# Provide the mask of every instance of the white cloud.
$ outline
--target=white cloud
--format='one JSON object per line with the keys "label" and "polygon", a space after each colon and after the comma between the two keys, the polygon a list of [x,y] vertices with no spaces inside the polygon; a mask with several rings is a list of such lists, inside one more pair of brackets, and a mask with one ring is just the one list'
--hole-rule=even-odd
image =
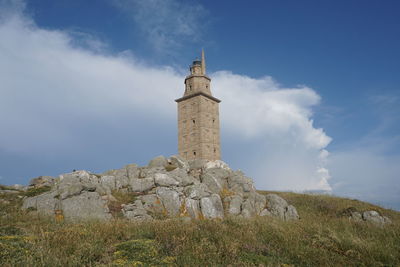
{"label": "white cloud", "polygon": [[[324,167],[328,153],[324,149],[331,140],[322,129],[316,129],[313,125],[311,108],[319,103],[320,97],[311,89],[307,87],[289,88],[282,87],[270,77],[264,77],[257,79],[224,71],[213,74],[213,90],[217,96],[224,100],[221,105],[222,126],[232,130],[228,133],[237,136],[238,143],[241,138],[255,140],[259,145],[248,150],[247,154],[253,154],[252,174],[256,177],[256,184],[262,189],[289,190],[331,190],[328,181],[330,177],[328,172]],[[255,149],[261,152],[255,153]]]}
{"label": "white cloud", "polygon": [[114,3],[123,11],[128,13],[142,32],[157,51],[164,53],[168,53],[168,49],[174,48],[175,49],[187,41],[194,42],[201,40],[203,28],[206,24],[206,20],[207,11],[199,4],[193,1],[163,0],[114,0]]}
{"label": "white cloud", "polygon": [[[116,130],[123,133],[125,124],[132,124],[131,128],[146,127],[148,123],[168,121],[171,128],[162,131],[174,132],[176,112],[174,99],[182,96],[184,75],[170,67],[151,67],[140,63],[125,53],[118,55],[104,55],[97,51],[76,47],[73,36],[65,32],[40,29],[33,22],[17,13],[0,23],[0,72],[2,76],[0,107],[0,152],[35,155],[44,153],[63,154],[79,157],[79,153],[94,137],[87,133],[87,128],[102,126],[99,131],[109,133],[109,141],[119,142],[111,138]],[[320,97],[309,87],[288,88],[282,87],[269,76],[257,79],[225,71],[212,73],[214,95],[223,100],[221,106],[222,138],[234,141],[228,145],[237,155],[225,155],[226,159],[243,159],[243,168],[252,169],[257,186],[266,189],[306,190],[316,189],[329,190],[329,174],[325,167],[327,153],[325,148],[331,140],[322,129],[315,128],[311,119],[313,106],[319,103]],[[124,138],[139,143],[149,136],[137,134]],[[185,33],[190,34],[191,29],[181,30]],[[249,149],[238,150],[249,145]],[[93,153],[92,157],[101,157]],[[125,120],[132,116],[131,121]]]}

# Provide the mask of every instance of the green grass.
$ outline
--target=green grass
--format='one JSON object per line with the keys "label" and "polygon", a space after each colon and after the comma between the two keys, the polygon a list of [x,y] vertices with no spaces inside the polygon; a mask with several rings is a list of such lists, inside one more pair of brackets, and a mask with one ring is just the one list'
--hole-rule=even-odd
{"label": "green grass", "polygon": [[51,187],[49,186],[41,186],[43,187],[33,188],[35,187],[30,188],[25,192],[24,193],[25,196],[30,197],[36,196],[49,191],[51,190]]}
{"label": "green grass", "polygon": [[[119,219],[104,223],[98,222],[70,224],[57,223],[27,214],[19,210],[20,200],[17,194],[7,197],[9,204],[0,204],[0,266],[228,266],[388,266],[400,266],[400,213],[360,201],[322,195],[309,195],[277,192],[298,209],[301,218],[297,221],[286,222],[268,217],[249,219],[201,220],[189,222],[178,220],[167,220],[148,222],[129,222]],[[380,228],[369,224],[350,221],[342,212],[349,208],[361,211],[373,209],[392,219],[393,224]],[[117,200],[122,201],[131,196],[120,195]]]}

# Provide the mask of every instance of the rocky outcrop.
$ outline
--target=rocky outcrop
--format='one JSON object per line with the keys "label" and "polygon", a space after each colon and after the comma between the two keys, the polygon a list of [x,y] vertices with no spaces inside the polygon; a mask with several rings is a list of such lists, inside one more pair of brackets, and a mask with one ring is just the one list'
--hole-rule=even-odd
{"label": "rocky outcrop", "polygon": [[353,220],[357,222],[365,222],[370,223],[377,226],[383,226],[387,224],[391,224],[392,222],[389,218],[380,214],[379,212],[372,210],[362,212],[356,211],[355,210],[350,212],[350,214],[349,219]]}
{"label": "rocky outcrop", "polygon": [[279,196],[274,194],[263,195],[256,192],[252,180],[239,171],[232,171],[227,164],[221,161],[208,161],[200,160],[186,161],[176,155],[168,158],[160,156],[150,161],[147,166],[141,167],[134,164],[130,164],[120,169],[107,171],[101,174],[96,174],[85,171],[75,171],[71,173],[63,174],[56,178],[43,176],[31,180],[29,188],[50,187],[49,191],[39,195],[25,198],[23,204],[23,209],[34,210],[40,214],[51,216],[62,214],[65,220],[71,221],[84,220],[108,220],[114,217],[124,217],[129,220],[143,220],[158,219],[170,217],[185,217],[195,219],[220,219],[230,216],[234,216],[248,218],[256,216],[270,216],[279,218],[283,220],[294,220],[299,218],[296,209]]}

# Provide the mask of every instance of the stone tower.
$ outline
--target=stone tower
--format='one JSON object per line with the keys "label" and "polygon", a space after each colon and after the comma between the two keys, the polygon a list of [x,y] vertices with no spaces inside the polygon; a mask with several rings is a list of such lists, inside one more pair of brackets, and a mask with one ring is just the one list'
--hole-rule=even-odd
{"label": "stone tower", "polygon": [[186,77],[184,82],[185,86],[185,91],[183,97],[175,100],[178,104],[178,151],[180,156],[188,160],[196,159],[215,160],[220,159],[220,140],[219,117],[219,106],[220,100],[212,96],[210,88],[210,83],[211,79],[206,75],[206,68],[204,52],[202,49],[201,60],[195,60],[190,67],[190,74]]}

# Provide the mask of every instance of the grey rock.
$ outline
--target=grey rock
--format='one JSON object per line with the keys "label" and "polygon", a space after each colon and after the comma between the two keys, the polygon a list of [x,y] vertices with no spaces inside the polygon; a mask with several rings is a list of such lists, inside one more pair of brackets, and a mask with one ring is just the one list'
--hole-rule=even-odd
{"label": "grey rock", "polygon": [[84,189],[83,185],[81,183],[77,183],[75,184],[71,184],[67,186],[62,187],[59,191],[60,197],[62,200],[73,196],[79,195]]}
{"label": "grey rock", "polygon": [[241,212],[241,207],[243,200],[243,198],[242,197],[238,195],[233,195],[235,196],[230,196],[224,199],[228,205],[227,204],[228,210],[228,214],[233,215],[239,215]]}
{"label": "grey rock", "polygon": [[139,178],[139,174],[140,172],[139,168],[137,164],[129,164],[125,166],[126,172],[127,172],[127,176],[130,180],[131,179]]}
{"label": "grey rock", "polygon": [[362,217],[364,221],[371,223],[378,226],[382,226],[386,224],[391,223],[391,220],[388,218],[384,216],[381,216],[377,211],[369,210],[371,211],[367,211],[363,212]]}
{"label": "grey rock", "polygon": [[232,175],[232,173],[231,171],[227,169],[217,168],[208,168],[203,171],[203,173],[205,173],[210,174],[220,181],[220,182],[224,184],[224,185],[227,184],[227,181],[230,175]]}
{"label": "grey rock", "polygon": [[143,204],[141,200],[136,200],[132,203],[128,204],[123,204],[121,205],[123,210],[126,211],[132,211],[136,209],[144,209],[144,208]]}
{"label": "grey rock", "polygon": [[180,169],[186,171],[186,174],[189,171],[190,167],[188,162],[179,156],[175,155],[173,156],[172,156],[168,159],[168,163],[175,166]]}
{"label": "grey rock", "polygon": [[115,182],[115,189],[119,190],[124,189],[129,187],[131,180],[131,179],[126,176],[119,176],[121,177],[116,177]]}
{"label": "grey rock", "polygon": [[350,213],[349,219],[351,219],[357,222],[362,222],[363,220],[362,215],[361,213],[357,211],[354,211]]}
{"label": "grey rock", "polygon": [[134,203],[126,205],[123,205],[122,208],[123,215],[130,220],[149,220],[153,218],[148,214],[141,201],[142,200],[136,200]]}
{"label": "grey rock", "polygon": [[96,175],[83,170],[79,171],[77,171],[70,174],[76,177],[77,177],[82,184],[95,185],[99,184],[100,182],[99,177],[100,179],[100,175]]}
{"label": "grey rock", "polygon": [[251,200],[247,199],[242,203],[241,208],[241,215],[245,218],[247,218],[254,217],[256,214],[255,208]]}
{"label": "grey rock", "polygon": [[128,177],[128,173],[126,168],[125,167],[121,169],[117,169],[109,170],[107,171],[100,175],[103,176],[115,176],[118,180],[121,177]]}
{"label": "grey rock", "polygon": [[[59,180],[57,184],[57,186],[61,192],[69,191],[73,191],[77,189],[78,185],[82,186],[82,190],[81,191],[85,190],[86,191],[95,191],[97,187],[101,185],[99,177],[86,171],[76,171],[74,172],[60,175]],[[68,188],[72,186],[76,186],[76,188],[74,189],[70,189]],[[71,193],[74,194],[76,193]]]}
{"label": "grey rock", "polygon": [[271,213],[274,216],[284,220],[295,220],[299,219],[299,216],[295,207],[291,205],[287,205],[289,204],[282,198],[275,194],[268,194],[267,193],[266,198],[267,203],[266,204],[267,208]]}
{"label": "grey rock", "polygon": [[34,209],[40,214],[48,216],[54,216],[55,209],[59,209],[59,204],[60,200],[58,198],[58,193],[55,191],[50,191],[37,196],[25,198],[23,201],[22,209],[26,210],[32,208],[30,209]]}
{"label": "grey rock", "polygon": [[139,178],[146,178],[155,177],[153,176],[157,173],[166,173],[166,172],[165,168],[156,168],[140,167],[139,170]]}
{"label": "grey rock", "polygon": [[299,216],[295,207],[291,205],[287,206],[285,213],[285,218],[283,218],[287,221],[292,220],[298,220],[299,218]]}
{"label": "grey rock", "polygon": [[149,190],[155,187],[154,179],[152,178],[143,178],[141,179],[132,179],[130,185],[132,192],[144,192]]}
{"label": "grey rock", "polygon": [[156,194],[147,194],[149,195],[144,195],[139,197],[139,198],[143,203],[143,208],[147,211],[153,213],[157,213],[159,214],[163,212],[164,210],[164,208],[161,202],[161,201]]}
{"label": "grey rock", "polygon": [[224,162],[220,160],[216,160],[214,161],[210,161],[206,162],[204,166],[203,167],[205,170],[213,168],[214,169],[220,169],[229,171],[231,170],[228,165]]}
{"label": "grey rock", "polygon": [[107,175],[105,176],[101,176],[100,181],[100,183],[103,187],[108,188],[111,190],[115,190],[116,188],[116,178],[115,176]]}
{"label": "grey rock", "polygon": [[185,207],[188,214],[191,218],[195,219],[199,219],[201,215],[200,204],[199,205],[199,200],[191,199],[186,199],[185,202]]}
{"label": "grey rock", "polygon": [[180,213],[181,205],[182,203],[180,198],[179,193],[172,189],[165,187],[159,187],[155,190],[157,195],[161,201],[168,215],[173,216],[171,217],[178,216]]}
{"label": "grey rock", "polygon": [[241,171],[235,171],[232,175],[228,177],[227,182],[228,180],[228,185],[231,190],[235,192],[241,193],[255,191],[255,189],[253,183],[251,179],[247,177],[245,177]]}
{"label": "grey rock", "polygon": [[220,180],[216,177],[209,173],[204,173],[206,174],[201,175],[201,182],[205,184],[208,187],[210,191],[216,194],[219,194],[223,188],[223,185]]}
{"label": "grey rock", "polygon": [[222,202],[220,196],[217,194],[213,194],[209,197],[205,197],[200,200],[200,205],[203,216],[208,219],[221,218],[225,217],[224,216],[224,212]]}
{"label": "grey rock", "polygon": [[166,186],[164,187],[176,186],[180,183],[179,182],[168,175],[164,173],[156,173],[154,176],[154,180],[156,185],[159,186]]}
{"label": "grey rock", "polygon": [[167,159],[163,156],[159,156],[153,159],[148,163],[148,167],[151,168],[166,168],[164,167],[168,165],[168,163]]}
{"label": "grey rock", "polygon": [[211,192],[205,184],[201,183],[200,184],[196,184],[185,188],[185,195],[189,198],[197,200],[201,199],[201,198],[210,196],[212,192]]}
{"label": "grey rock", "polygon": [[271,212],[267,209],[265,209],[261,211],[259,215],[262,216],[273,216]]}
{"label": "grey rock", "polygon": [[280,218],[284,220],[285,218],[285,212],[288,205],[288,203],[282,198],[275,194],[267,194],[266,197],[267,203],[267,207],[270,212],[275,216]]}
{"label": "grey rock", "polygon": [[200,183],[200,181],[196,179],[192,176],[188,175],[188,174],[185,170],[181,169],[176,169],[172,171],[167,174],[172,177],[177,181],[178,181],[179,186],[183,186],[183,187],[191,185]]}
{"label": "grey rock", "polygon": [[[105,187],[104,187],[100,184],[99,183],[96,187],[96,192],[100,194],[101,195],[110,195],[112,193],[110,189],[111,188]],[[91,191],[90,189],[89,191]]]}
{"label": "grey rock", "polygon": [[202,169],[204,165],[208,162],[207,160],[199,159],[194,159],[196,160],[192,160],[188,161],[189,167],[190,170],[197,169]]}
{"label": "grey rock", "polygon": [[233,186],[229,188],[229,192],[230,191],[238,195],[244,196],[245,194],[242,184],[237,184],[233,185]]}
{"label": "grey rock", "polygon": [[108,220],[112,218],[111,214],[109,212],[106,201],[102,199],[100,195],[96,192],[87,192],[85,191],[78,195],[65,199],[61,202],[61,206],[63,211],[64,218],[69,221],[95,220]]}
{"label": "grey rock", "polygon": [[242,207],[242,216],[246,218],[253,217],[260,214],[263,209],[264,211],[266,204],[266,197],[262,195],[255,192],[253,192],[253,193],[249,195],[247,199],[243,202]]}

